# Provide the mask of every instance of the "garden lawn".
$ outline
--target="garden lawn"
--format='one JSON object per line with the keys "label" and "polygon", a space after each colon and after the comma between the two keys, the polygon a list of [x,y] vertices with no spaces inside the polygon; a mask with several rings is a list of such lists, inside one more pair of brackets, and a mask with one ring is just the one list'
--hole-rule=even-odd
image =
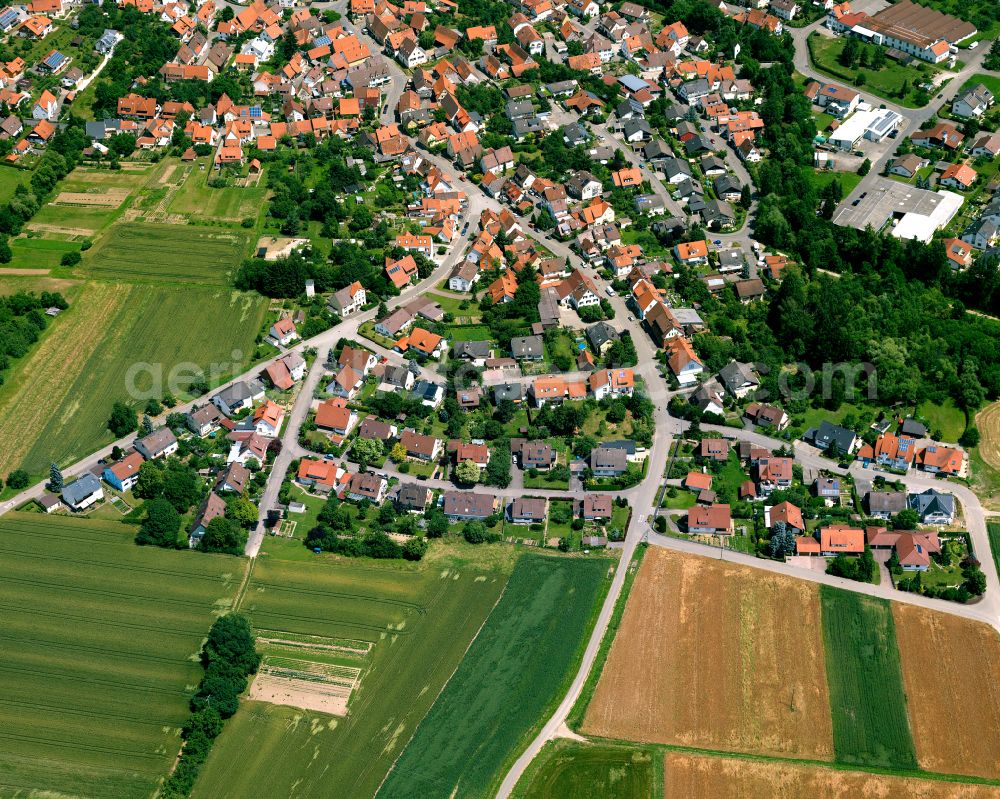
{"label": "garden lawn", "polygon": [[489,341],[491,337],[490,329],[483,325],[448,325],[446,329],[445,337],[449,344],[466,341]]}
{"label": "garden lawn", "polygon": [[[855,86],[854,80],[859,73],[863,73],[866,79],[864,85],[858,88],[861,92],[877,95],[893,102],[912,108],[919,108],[914,99],[916,85],[933,76],[937,69],[921,64],[916,67],[906,67],[887,59],[884,67],[879,70],[857,67],[850,68],[842,66],[838,59],[847,39],[843,37],[827,37],[812,33],[807,40],[812,63],[820,71],[847,83],[851,86]],[[903,99],[899,98],[898,93],[905,80],[908,84],[907,96]]]}
{"label": "garden lawn", "polygon": [[942,403],[927,401],[922,402],[917,408],[917,415],[927,420],[929,432],[941,430],[942,441],[956,443],[965,431],[966,425],[965,413],[949,398]]}
{"label": "garden lawn", "polygon": [[812,181],[817,190],[820,191],[835,180],[839,182],[843,192],[842,196],[847,197],[856,187],[860,182],[862,178],[855,172],[838,172],[826,170],[812,172]]}
{"label": "garden lawn", "polygon": [[996,96],[1000,96],[1000,76],[990,75],[979,73],[970,77],[960,89],[968,88],[980,84],[984,85]]}
{"label": "garden lawn", "polygon": [[0,676],[4,686],[0,712],[0,796],[100,797],[104,799],[148,799],[171,769],[181,744],[180,729],[189,716],[188,700],[202,673],[196,656],[215,615],[228,609],[245,567],[241,560],[227,556],[137,547],[133,542],[135,528],[116,523],[30,513],[10,513],[0,520],[0,605],[4,618]]}
{"label": "garden lawn", "polygon": [[501,599],[443,691],[403,751],[377,795],[379,799],[420,797],[424,799],[492,796],[505,769],[543,719],[550,705],[559,700],[586,638],[600,599],[607,587],[607,562],[602,559],[569,559],[527,554],[518,562]]}
{"label": "garden lawn", "polygon": [[906,702],[891,606],[888,601],[821,585],[822,620],[836,759],[843,763],[884,768],[916,769],[917,762],[907,714]]}
{"label": "garden lawn", "polygon": [[121,399],[137,407],[149,396],[161,397],[168,390],[181,399],[200,368],[212,386],[247,369],[267,303],[260,297],[224,289],[95,283],[87,284],[71,307],[57,318],[39,345],[17,364],[0,392],[0,474],[21,467],[38,477],[47,474],[51,461],[66,466],[114,439],[105,427],[114,402]]}

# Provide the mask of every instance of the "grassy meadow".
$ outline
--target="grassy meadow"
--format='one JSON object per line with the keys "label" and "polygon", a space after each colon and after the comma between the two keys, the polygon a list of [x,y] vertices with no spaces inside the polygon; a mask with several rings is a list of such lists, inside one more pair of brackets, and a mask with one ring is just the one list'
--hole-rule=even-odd
{"label": "grassy meadow", "polygon": [[87,282],[69,309],[57,318],[39,345],[17,364],[0,391],[0,474],[20,466],[36,476],[47,472],[50,462],[69,464],[113,439],[105,424],[114,400],[130,400],[129,382],[142,391],[152,388],[152,379],[144,366],[133,381],[130,371],[136,364],[148,364],[150,369],[163,375],[164,384],[174,368],[187,363],[191,368],[180,374],[173,391],[179,398],[193,379],[193,366],[207,370],[214,364],[227,364],[219,368],[218,381],[246,369],[267,307],[265,299],[224,288],[176,287]]}
{"label": "grassy meadow", "polygon": [[403,751],[377,796],[381,799],[392,799],[419,796],[425,799],[491,796],[505,769],[543,719],[550,704],[560,699],[607,585],[608,561],[593,559],[566,559],[527,554],[520,559],[501,599],[444,690]]}
{"label": "grassy meadow", "polygon": [[904,769],[916,769],[917,763],[907,712],[907,707],[891,606],[888,601],[836,589],[823,585],[820,589],[823,628],[836,758],[839,762],[863,766]]}
{"label": "grassy meadow", "polygon": [[180,746],[180,728],[189,715],[188,699],[202,672],[196,656],[215,615],[228,609],[244,566],[235,558],[136,547],[133,542],[134,529],[122,524],[13,512],[0,518],[0,601],[4,617],[0,677],[4,685],[0,705],[0,795],[120,799],[147,799],[170,769]]}

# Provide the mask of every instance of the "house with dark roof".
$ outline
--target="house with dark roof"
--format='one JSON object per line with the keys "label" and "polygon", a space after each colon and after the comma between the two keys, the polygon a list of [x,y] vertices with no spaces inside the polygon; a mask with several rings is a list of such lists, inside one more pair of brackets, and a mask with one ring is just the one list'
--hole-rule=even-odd
{"label": "house with dark roof", "polygon": [[517,337],[511,339],[511,354],[515,359],[537,361],[544,359],[544,342],[542,336],[538,335]]}
{"label": "house with dark roof", "polygon": [[395,497],[394,503],[397,509],[409,512],[417,512],[422,513],[426,508],[432,497],[432,492],[424,486],[410,483],[400,485]]}
{"label": "house with dark roof", "polygon": [[624,474],[628,466],[628,453],[624,448],[610,447],[601,445],[592,450],[590,454],[590,467],[596,477],[616,477]]}
{"label": "house with dark roof", "polygon": [[937,524],[944,525],[951,524],[954,519],[955,511],[955,501],[953,495],[940,492],[935,489],[928,489],[918,494],[910,494],[909,499],[909,506],[916,511],[922,524]]}
{"label": "house with dark roof", "polygon": [[579,515],[586,521],[590,521],[597,522],[611,519],[613,511],[613,498],[609,495],[588,493],[578,505],[579,511]]}
{"label": "house with dark roof", "polygon": [[824,420],[818,428],[811,428],[803,435],[803,440],[824,451],[834,456],[841,455],[851,455],[857,450],[861,443],[859,438],[852,430],[836,425]]}

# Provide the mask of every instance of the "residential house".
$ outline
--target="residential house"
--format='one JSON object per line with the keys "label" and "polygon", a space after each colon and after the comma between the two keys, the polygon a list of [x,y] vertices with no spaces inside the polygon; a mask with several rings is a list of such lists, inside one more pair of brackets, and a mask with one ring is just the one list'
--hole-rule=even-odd
{"label": "residential house", "polygon": [[540,361],[544,359],[544,343],[542,335],[535,335],[524,337],[516,337],[511,339],[511,354],[513,358],[521,360]]}
{"label": "residential house", "polygon": [[588,493],[579,504],[579,514],[585,521],[598,522],[609,520],[612,518],[613,510],[613,498],[609,495]]}
{"label": "residential house", "polygon": [[253,415],[254,429],[260,435],[270,437],[276,437],[283,421],[285,411],[282,407],[267,398],[263,403],[256,408]]}
{"label": "residential house", "polygon": [[140,468],[144,461],[143,455],[134,451],[117,462],[106,467],[103,472],[103,479],[119,491],[124,492],[130,490],[138,480]]}
{"label": "residential house", "polygon": [[953,495],[940,492],[934,489],[928,489],[918,494],[910,494],[909,499],[909,507],[916,511],[922,524],[950,525],[954,521],[955,513],[955,500]]}
{"label": "residential house", "polygon": [[586,330],[586,334],[589,341],[595,352],[604,357],[615,342],[620,341],[620,335],[618,331],[607,322],[602,321],[592,325]]}
{"label": "residential house", "polygon": [[820,449],[829,453],[835,457],[839,455],[851,455],[857,450],[861,442],[858,436],[852,431],[824,420],[818,428],[811,429],[806,432],[803,439]]}
{"label": "residential house", "polygon": [[895,514],[909,507],[908,499],[906,491],[878,492],[868,491],[864,497],[864,502],[868,516],[888,520]]}
{"label": "residential house", "polygon": [[756,376],[752,365],[736,361],[732,361],[717,374],[719,381],[729,393],[738,399],[744,398],[759,387],[760,381]]}
{"label": "residential house", "polygon": [[216,518],[223,517],[226,510],[226,502],[214,492],[209,492],[199,509],[195,517],[189,538],[189,547],[195,548],[204,536],[210,522]]}
{"label": "residential house", "polygon": [[960,91],[952,100],[951,111],[953,116],[965,118],[981,118],[994,102],[994,95],[984,84],[980,83]]}
{"label": "residential house", "polygon": [[726,504],[713,504],[706,506],[695,506],[689,509],[687,517],[687,533],[694,535],[727,535],[732,534],[733,530],[730,505]]}
{"label": "residential house", "polygon": [[796,535],[802,534],[806,529],[801,509],[790,502],[784,501],[773,506],[766,510],[768,526],[773,530],[777,523],[782,522],[786,525],[786,528],[794,531]]}
{"label": "residential house", "polygon": [[720,462],[724,462],[728,459],[730,451],[730,441],[720,438],[704,438],[699,442],[698,453],[699,457]]}
{"label": "residential house", "polygon": [[358,417],[347,405],[346,401],[342,398],[326,399],[319,404],[316,410],[315,419],[316,426],[321,429],[330,431],[342,437],[348,435],[355,425]]}
{"label": "residential house", "polygon": [[442,508],[445,515],[452,520],[475,520],[482,521],[493,515],[497,510],[499,502],[496,496],[468,491],[444,491],[442,497]]}
{"label": "residential house", "polygon": [[351,284],[337,291],[329,297],[328,304],[330,309],[341,317],[345,317],[361,310],[366,303],[366,292],[360,281],[356,281]]}
{"label": "residential house", "polygon": [[399,439],[406,451],[407,457],[418,460],[429,462],[437,461],[441,457],[443,445],[441,441],[433,436],[421,434],[407,427],[400,435]]}
{"label": "residential house", "polygon": [[826,500],[826,505],[831,505],[833,500],[839,502],[841,491],[840,479],[838,477],[826,476],[818,476],[815,481],[813,486],[816,497]]}
{"label": "residential house", "polygon": [[774,429],[779,432],[785,429],[790,424],[790,419],[782,409],[776,406],[758,403],[751,403],[744,411],[745,418],[757,426]]}
{"label": "residential house", "polygon": [[223,418],[222,413],[216,405],[210,403],[199,407],[192,407],[185,416],[187,426],[192,433],[199,437],[204,437],[218,429]]}
{"label": "residential house", "polygon": [[104,498],[104,492],[99,479],[88,471],[78,479],[64,487],[61,493],[62,500],[72,511],[81,511],[100,501]]}
{"label": "residential house", "polygon": [[508,505],[508,515],[511,522],[515,524],[539,524],[544,522],[547,516],[547,501],[541,498],[517,497]]}
{"label": "residential house", "polygon": [[379,506],[384,500],[389,487],[386,479],[370,473],[358,473],[351,476],[347,485],[346,499],[358,502],[367,501]]}
{"label": "residential house", "polygon": [[694,350],[690,341],[682,336],[677,336],[670,339],[666,344],[668,363],[671,369],[681,386],[689,385],[697,381],[699,375],[704,371],[704,367]]}
{"label": "residential house", "polygon": [[625,396],[632,396],[634,389],[634,371],[630,368],[600,369],[589,376],[589,386],[591,392],[598,401],[608,397],[615,398]]}
{"label": "residential house", "polygon": [[431,500],[432,496],[432,492],[426,487],[411,483],[408,483],[400,485],[395,497],[394,502],[397,509],[402,511],[418,513],[423,513]]}
{"label": "residential house", "polygon": [[624,449],[599,446],[590,452],[590,467],[596,477],[617,477],[625,473],[628,467],[628,458],[627,453]]}
{"label": "residential house", "polygon": [[276,321],[270,328],[269,335],[282,346],[286,346],[295,340],[299,338],[294,322],[289,316]]}
{"label": "residential house", "polygon": [[224,492],[242,494],[247,490],[253,474],[242,464],[238,462],[233,462],[220,472],[215,483],[214,490]]}
{"label": "residential house", "polygon": [[511,451],[517,459],[522,469],[537,469],[543,471],[550,469],[556,463],[557,457],[555,449],[548,443],[544,441],[532,441],[514,438],[511,442]]}
{"label": "residential house", "polygon": [[965,455],[964,451],[960,449],[947,447],[934,444],[917,451],[916,460],[918,468],[928,472],[950,476],[959,476],[962,472]]}
{"label": "residential house", "polygon": [[134,443],[135,448],[145,459],[149,460],[167,457],[177,451],[179,444],[174,434],[169,428],[164,426],[141,438],[136,439]]}
{"label": "residential house", "polygon": [[759,493],[763,495],[768,495],[774,490],[785,489],[791,486],[793,478],[793,459],[788,457],[781,457],[765,456],[758,460],[755,468],[756,472],[756,481]]}

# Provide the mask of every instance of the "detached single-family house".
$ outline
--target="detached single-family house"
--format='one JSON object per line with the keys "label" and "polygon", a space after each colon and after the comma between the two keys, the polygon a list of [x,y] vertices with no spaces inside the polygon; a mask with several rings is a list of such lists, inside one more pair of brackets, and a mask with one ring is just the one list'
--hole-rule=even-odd
{"label": "detached single-family house", "polygon": [[133,452],[117,462],[104,468],[103,479],[119,491],[124,492],[130,490],[135,484],[138,479],[140,468],[144,461],[143,456],[137,452]]}
{"label": "detached single-family house", "polygon": [[351,476],[346,493],[346,499],[359,502],[366,500],[374,504],[381,504],[385,498],[388,488],[387,480],[372,473],[358,473]]}
{"label": "detached single-family house", "polygon": [[625,449],[614,447],[598,446],[590,452],[590,467],[596,477],[616,477],[624,474],[628,466],[628,455]]}
{"label": "detached single-family house", "polygon": [[294,323],[290,316],[275,322],[271,327],[269,333],[271,338],[283,346],[286,346],[295,340],[299,337]]}
{"label": "detached single-family house", "polygon": [[360,281],[356,281],[351,284],[339,290],[329,297],[328,304],[331,310],[343,318],[360,311],[366,303],[366,292]]}
{"label": "detached single-family house", "polygon": [[731,510],[729,504],[713,504],[706,506],[694,506],[689,509],[687,517],[687,530],[690,535],[727,535],[733,533]]}
{"label": "detached single-family house", "polygon": [[100,501],[104,498],[104,492],[100,480],[95,476],[88,472],[70,484],[65,485],[61,493],[63,502],[73,511],[81,511]]}
{"label": "detached single-family house", "polygon": [[178,441],[170,428],[164,426],[141,438],[137,439],[134,443],[135,448],[145,459],[149,460],[166,457],[177,451],[178,447]]}
{"label": "detached single-family house", "polygon": [[803,438],[818,448],[829,453],[835,457],[839,455],[852,455],[860,445],[860,438],[852,431],[824,420],[818,428],[814,428],[807,431]]}
{"label": "detached single-family house", "polygon": [[865,494],[864,501],[869,516],[874,518],[889,519],[895,514],[909,507],[906,491],[880,492],[869,491]]}
{"label": "detached single-family house", "polygon": [[192,408],[186,415],[186,424],[190,431],[198,437],[205,437],[219,428],[223,415],[219,408],[215,404],[209,403],[199,408]]}
{"label": "detached single-family house", "polygon": [[599,522],[611,519],[613,511],[613,499],[610,495],[604,494],[592,494],[588,493],[579,505],[580,510],[579,514],[586,521]]}
{"label": "detached single-family house", "polygon": [[519,497],[512,501],[508,507],[508,513],[510,521],[515,524],[524,524],[543,523],[547,516],[547,501],[541,498]]}
{"label": "detached single-family house", "polygon": [[444,491],[442,497],[442,506],[444,514],[449,518],[455,520],[485,520],[496,512],[498,505],[498,500],[496,496],[468,491]]}
{"label": "detached single-family house", "polygon": [[909,498],[909,506],[916,511],[922,524],[932,524],[947,525],[953,522],[955,514],[955,501],[953,495],[940,492],[934,489],[928,489],[918,494],[912,494]]}

